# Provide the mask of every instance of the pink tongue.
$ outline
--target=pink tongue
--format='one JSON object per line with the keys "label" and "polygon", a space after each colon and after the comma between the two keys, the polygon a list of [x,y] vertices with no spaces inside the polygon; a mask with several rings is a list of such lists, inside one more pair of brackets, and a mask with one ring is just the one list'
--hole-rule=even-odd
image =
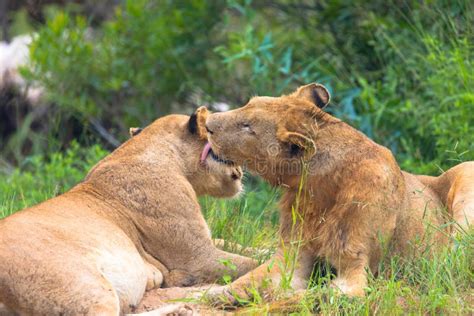
{"label": "pink tongue", "polygon": [[200,157],[200,161],[201,163],[204,162],[208,155],[211,149],[211,146],[209,142],[208,141],[205,145]]}

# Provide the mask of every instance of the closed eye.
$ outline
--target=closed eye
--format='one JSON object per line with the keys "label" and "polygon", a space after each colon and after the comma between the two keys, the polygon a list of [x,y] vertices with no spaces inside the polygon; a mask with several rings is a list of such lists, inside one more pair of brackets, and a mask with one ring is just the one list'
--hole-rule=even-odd
{"label": "closed eye", "polygon": [[242,130],[243,130],[250,133],[255,134],[255,133],[252,129],[249,123],[245,122],[243,122],[239,124]]}

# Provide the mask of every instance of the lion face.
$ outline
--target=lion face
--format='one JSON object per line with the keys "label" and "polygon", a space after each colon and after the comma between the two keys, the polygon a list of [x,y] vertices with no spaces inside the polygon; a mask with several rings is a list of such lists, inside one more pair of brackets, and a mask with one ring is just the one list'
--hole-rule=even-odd
{"label": "lion face", "polygon": [[265,178],[272,183],[281,184],[283,180],[301,175],[303,163],[309,160],[316,151],[314,140],[318,131],[318,119],[327,114],[320,109],[329,103],[330,95],[324,86],[317,84],[309,84],[298,89],[290,95],[278,97],[254,97],[243,107],[232,111],[212,114],[208,116],[206,123],[207,134],[213,153],[222,160],[244,166]]}
{"label": "lion face", "polygon": [[[208,113],[206,107],[200,107],[192,116],[178,115],[169,115],[158,119],[148,127],[143,128],[132,127],[129,131],[132,141],[126,146],[133,146],[126,152],[127,160],[131,160],[129,152],[133,152],[139,156],[140,163],[145,162],[152,166],[149,170],[156,170],[156,166],[162,166],[167,172],[172,174],[174,166],[179,166],[180,174],[184,175],[191,184],[197,195],[208,195],[216,197],[234,197],[242,191],[242,179],[243,173],[241,167],[232,163],[220,159],[213,154],[209,154],[205,123]],[[206,156],[201,155],[208,147]]]}
{"label": "lion face", "polygon": [[199,107],[196,111],[190,118],[188,124],[188,130],[191,135],[189,142],[194,145],[188,158],[188,165],[192,166],[190,170],[189,179],[198,195],[210,195],[216,197],[233,197],[242,192],[242,179],[243,173],[241,167],[229,161],[221,159],[213,153],[207,141],[207,136],[205,124],[208,114],[206,107]]}
{"label": "lion face", "polygon": [[236,165],[228,165],[218,160],[214,157],[210,156],[206,158],[204,166],[206,175],[200,186],[202,193],[197,190],[198,195],[210,195],[216,197],[228,197],[226,198],[234,197],[240,194],[243,188],[242,181],[243,173],[241,167]]}

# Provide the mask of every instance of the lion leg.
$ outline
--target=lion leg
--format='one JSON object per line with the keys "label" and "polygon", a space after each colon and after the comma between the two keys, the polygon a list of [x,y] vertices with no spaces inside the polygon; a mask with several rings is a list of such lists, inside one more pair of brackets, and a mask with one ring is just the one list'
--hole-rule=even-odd
{"label": "lion leg", "polygon": [[190,299],[194,299],[199,300],[203,295],[203,294],[215,288],[219,288],[223,286],[212,284],[214,285],[210,285],[195,287],[180,287],[162,288],[154,289],[150,291],[146,292],[143,298],[136,308],[132,311],[137,314],[147,312],[155,312],[163,307],[173,303],[177,300]]}
{"label": "lion leg", "polygon": [[105,302],[100,302],[90,307],[88,313],[87,311],[86,315],[95,316],[103,316],[120,315],[120,307],[116,305],[111,305],[113,301],[103,301]]}
{"label": "lion leg", "polygon": [[146,267],[147,271],[147,280],[146,291],[148,291],[152,289],[161,287],[161,286],[163,282],[163,275],[161,271],[153,265],[151,263],[145,262]]}
{"label": "lion leg", "polygon": [[337,276],[331,283],[331,287],[335,288],[339,290],[344,294],[350,297],[361,297],[365,296],[365,289],[367,286],[367,272],[368,260],[361,258],[353,259],[355,258],[339,258],[333,261],[335,267],[337,271]]}
{"label": "lion leg", "polygon": [[146,291],[161,287],[163,285],[165,276],[168,276],[169,271],[162,263],[145,251],[141,245],[137,248],[145,263],[147,271],[147,280]]}
{"label": "lion leg", "polygon": [[451,168],[438,177],[423,176],[421,175],[416,177],[424,184],[427,185],[436,192],[447,208],[456,224],[454,232],[465,231],[474,225],[474,162],[465,162]]}
{"label": "lion leg", "polygon": [[[100,275],[92,274],[82,271],[80,276],[76,280],[58,277],[54,279],[55,275],[48,275],[45,283],[38,282],[34,284],[24,283],[25,279],[17,278],[17,283],[12,289],[12,296],[6,307],[7,315],[53,315],[57,314],[66,315],[96,315],[101,316],[120,315],[121,311],[121,306],[126,304],[120,301],[118,294],[109,281]],[[87,282],[74,282],[81,278]],[[4,315],[0,309],[0,315]]]}
{"label": "lion leg", "polygon": [[262,249],[250,247],[245,247],[240,244],[232,242],[222,239],[213,239],[214,245],[219,249],[225,251],[226,249],[231,251],[234,252],[239,253],[245,256],[253,257],[258,256],[260,257],[269,255],[270,251],[267,249]]}
{"label": "lion leg", "polygon": [[234,279],[240,277],[258,266],[258,262],[251,258],[228,252],[215,248],[211,255],[206,259],[202,259],[203,264],[200,269],[207,276],[202,283],[214,283],[225,275],[229,275]]}
{"label": "lion leg", "polygon": [[149,316],[165,316],[169,315],[186,316],[196,315],[195,311],[191,305],[182,303],[170,303],[172,304],[167,304],[159,307],[150,311],[141,312],[137,314],[126,314],[126,316],[136,315]]}
{"label": "lion leg", "polygon": [[228,273],[232,274],[232,268],[230,271],[227,269],[223,269],[223,262],[230,261],[235,267],[235,276],[239,277],[250,271],[258,266],[258,262],[251,258],[231,253],[216,249],[217,251],[215,256],[212,261],[215,262],[215,268],[217,268],[221,271],[217,271],[217,279]]}
{"label": "lion leg", "polygon": [[[222,294],[226,297],[224,301],[235,303],[237,298],[244,299],[248,299],[252,289],[262,290],[267,294],[273,294],[280,288],[286,290],[288,285],[294,290],[303,290],[307,288],[308,281],[312,272],[314,261],[313,256],[308,252],[301,250],[297,257],[289,261],[285,259],[285,250],[279,249],[273,257],[265,263],[241,277],[229,285],[224,287],[211,289],[208,293],[212,299],[222,301]],[[289,281],[289,284],[284,284],[284,282]]]}
{"label": "lion leg", "polygon": [[192,259],[188,261],[186,266],[179,268],[173,269],[165,276],[164,287],[170,287],[191,286],[197,284],[215,283],[223,277],[227,275],[236,278],[243,275],[257,266],[258,262],[254,259],[223,251],[216,248],[212,245],[209,246],[212,247],[202,251],[202,254],[194,253]]}
{"label": "lion leg", "polygon": [[[284,266],[284,251],[279,251],[270,260],[244,275],[232,283],[225,286],[213,285],[209,285],[197,287],[175,287],[156,289],[146,293],[136,312],[140,312],[158,307],[173,299],[181,299],[188,298],[199,299],[204,296],[208,299],[226,304],[233,304],[237,302],[237,298],[242,299],[248,299],[251,288],[261,289],[265,286],[265,291],[273,292],[279,286],[286,272],[279,269]],[[288,269],[294,271],[288,279],[288,275],[285,276],[286,280],[291,279],[290,283],[292,290],[302,290],[306,289],[312,270],[314,262],[313,257],[307,253],[301,251],[294,263],[295,265],[293,270],[290,266]],[[269,281],[271,286],[267,287]]]}

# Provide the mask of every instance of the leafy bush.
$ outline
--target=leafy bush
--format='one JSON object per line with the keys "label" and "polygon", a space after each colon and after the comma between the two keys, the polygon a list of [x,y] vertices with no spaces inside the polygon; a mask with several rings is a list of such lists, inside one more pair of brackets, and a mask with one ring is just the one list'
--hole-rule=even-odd
{"label": "leafy bush", "polygon": [[362,91],[360,98],[360,113],[367,115],[376,134],[373,136],[376,140],[389,146],[396,154],[404,167],[420,172],[439,173],[439,168],[445,169],[460,161],[474,160],[474,149],[472,139],[474,118],[473,111],[473,88],[474,71],[472,65],[474,53],[471,40],[474,36],[472,4],[464,1],[449,3],[439,1],[433,4],[423,3],[414,5],[404,18],[408,24],[401,27],[399,21],[392,16],[388,16],[382,19],[370,15],[366,23],[373,28],[375,55],[381,64],[381,71],[373,81],[361,72],[357,75]]}
{"label": "leafy bush", "polygon": [[207,1],[191,1],[187,2],[141,0],[127,2],[116,10],[115,18],[92,31],[83,18],[72,19],[65,13],[60,13],[41,29],[31,51],[32,67],[27,71],[29,78],[46,86],[50,98],[60,109],[59,121],[71,114],[86,127],[98,123],[114,134],[135,125],[148,123],[156,117],[171,112],[190,112],[193,106],[222,100],[236,106],[242,105],[254,94],[276,95],[289,92],[297,86],[312,81],[318,81],[327,85],[334,96],[332,105],[328,110],[361,130],[376,141],[389,147],[396,155],[403,167],[418,172],[436,173],[452,165],[454,161],[474,159],[472,136],[473,128],[473,49],[472,44],[474,19],[472,3],[468,0],[415,2],[346,0],[311,4],[305,2],[277,1],[270,3],[249,0]]}
{"label": "leafy bush", "polygon": [[113,127],[123,129],[150,121],[158,116],[169,113],[174,103],[182,100],[188,90],[193,87],[193,83],[208,77],[205,61],[209,50],[208,32],[217,22],[222,8],[221,1],[189,1],[184,4],[171,1],[127,1],[123,7],[117,9],[114,20],[107,23],[98,31],[88,28],[85,18],[78,17],[73,19],[65,13],[59,13],[40,30],[31,50],[32,67],[26,70],[25,75],[31,80],[39,81],[47,89],[50,100],[63,109],[63,113],[76,116],[86,123],[94,118],[100,120],[108,127]]}

